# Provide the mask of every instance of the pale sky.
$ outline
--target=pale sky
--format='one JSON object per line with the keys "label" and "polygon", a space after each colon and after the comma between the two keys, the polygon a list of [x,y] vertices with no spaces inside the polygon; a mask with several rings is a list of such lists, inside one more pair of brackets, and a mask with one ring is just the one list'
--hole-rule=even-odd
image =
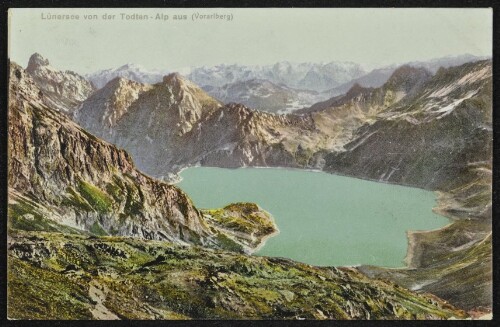
{"label": "pale sky", "polygon": [[[458,55],[466,53],[481,56],[492,56],[492,9],[391,9],[387,8],[369,9],[201,9],[40,9],[24,9],[10,9],[9,14],[9,58],[25,67],[31,54],[37,51],[49,60],[54,67],[71,70],[84,74],[107,68],[114,68],[127,63],[136,63],[148,69],[176,70],[184,67],[235,63],[249,65],[271,64],[279,61],[304,62],[350,61],[370,65],[383,65]],[[194,13],[205,14],[232,14],[232,20],[192,20]],[[79,14],[79,20],[50,20],[41,18],[55,14]],[[120,13],[148,15],[148,20],[122,20]],[[173,21],[173,14],[187,15],[187,21]],[[84,20],[84,14],[98,14],[98,20]],[[169,21],[155,20],[157,14],[169,15]],[[115,20],[102,20],[104,13],[115,14]]]}

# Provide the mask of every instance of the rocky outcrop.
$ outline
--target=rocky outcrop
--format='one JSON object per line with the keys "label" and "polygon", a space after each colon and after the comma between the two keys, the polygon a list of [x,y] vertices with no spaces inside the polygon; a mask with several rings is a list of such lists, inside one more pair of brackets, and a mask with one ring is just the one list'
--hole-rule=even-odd
{"label": "rocky outcrop", "polygon": [[44,58],[40,54],[36,53],[30,57],[26,70],[32,77],[38,87],[43,94],[43,100],[46,105],[54,109],[70,115],[77,108],[79,104],[90,96],[95,90],[91,83],[83,77],[72,71],[60,71],[50,65],[49,60]]}

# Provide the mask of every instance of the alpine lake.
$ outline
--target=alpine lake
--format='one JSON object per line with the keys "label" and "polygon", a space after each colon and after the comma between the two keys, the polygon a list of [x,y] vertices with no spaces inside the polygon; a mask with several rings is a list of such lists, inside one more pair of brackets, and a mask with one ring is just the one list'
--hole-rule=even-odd
{"label": "alpine lake", "polygon": [[268,240],[254,255],[283,257],[318,266],[342,266],[373,265],[388,267],[403,267],[408,245],[406,231],[429,230],[440,228],[449,223],[448,219],[434,213],[431,209],[437,204],[434,192],[415,188],[369,181],[325,173],[294,169],[266,168],[247,168],[231,169],[204,167],[192,167],[182,171],[180,175],[182,179],[177,185],[187,193],[198,208],[218,208],[234,202],[254,202],[272,215],[280,232]]}

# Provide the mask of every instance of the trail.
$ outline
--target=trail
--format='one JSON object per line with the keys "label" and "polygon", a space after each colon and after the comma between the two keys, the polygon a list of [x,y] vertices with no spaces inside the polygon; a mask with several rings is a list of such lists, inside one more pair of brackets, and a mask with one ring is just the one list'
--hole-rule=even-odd
{"label": "trail", "polygon": [[106,290],[105,286],[103,286],[96,281],[92,280],[89,286],[89,295],[92,300],[96,302],[94,309],[90,310],[94,318],[100,320],[119,320],[119,318],[107,308],[103,304],[106,298],[105,292]]}

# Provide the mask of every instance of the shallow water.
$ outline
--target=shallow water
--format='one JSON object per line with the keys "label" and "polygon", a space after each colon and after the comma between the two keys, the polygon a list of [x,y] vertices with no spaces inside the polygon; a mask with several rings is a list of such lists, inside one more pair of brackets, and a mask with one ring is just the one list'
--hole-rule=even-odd
{"label": "shallow water", "polygon": [[229,169],[202,167],[185,169],[181,174],[182,181],[176,185],[187,192],[198,208],[212,208],[221,207],[232,202],[254,202],[272,214],[280,231],[279,235],[270,238],[256,254],[260,255],[284,257],[314,265],[331,266],[348,266],[366,264],[390,267],[403,267],[407,248],[406,230],[429,230],[439,228],[447,224],[448,220],[436,214],[432,210],[436,203],[434,193],[420,189],[374,182],[324,173],[301,170],[268,168],[264,169],[256,168]]}

